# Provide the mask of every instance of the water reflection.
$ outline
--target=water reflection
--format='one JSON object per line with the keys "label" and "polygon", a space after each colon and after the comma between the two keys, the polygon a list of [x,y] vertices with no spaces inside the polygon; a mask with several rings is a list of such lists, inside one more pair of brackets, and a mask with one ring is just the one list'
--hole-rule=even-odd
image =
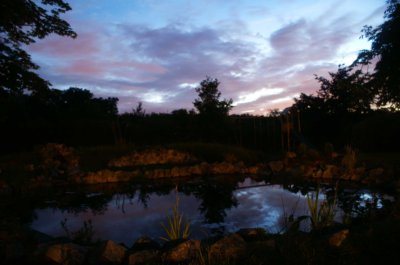
{"label": "water reflection", "polygon": [[[167,216],[171,207],[175,203],[176,187],[178,187],[180,200],[180,209],[192,224],[192,238],[201,238],[218,233],[232,232],[241,228],[252,227],[262,227],[274,233],[282,231],[285,220],[288,215],[298,216],[307,214],[307,194],[315,192],[316,187],[310,186],[308,182],[302,185],[285,184],[287,185],[269,184],[267,180],[237,179],[230,177],[221,178],[168,181],[160,181],[149,183],[133,183],[116,186],[108,185],[87,188],[70,192],[65,191],[62,195],[43,202],[35,211],[37,219],[32,223],[32,228],[54,236],[66,235],[60,225],[61,220],[68,219],[68,226],[70,230],[78,230],[82,225],[84,220],[91,220],[97,237],[122,242],[129,246],[139,237],[145,235],[157,239],[165,233],[159,224],[167,221]],[[331,185],[322,185],[320,195],[330,201],[335,195],[335,191],[338,196],[338,203],[341,209],[337,217],[348,214],[355,215],[365,211],[368,205],[374,205],[379,208],[384,206],[387,201],[382,195],[365,190],[341,189],[334,190]]]}

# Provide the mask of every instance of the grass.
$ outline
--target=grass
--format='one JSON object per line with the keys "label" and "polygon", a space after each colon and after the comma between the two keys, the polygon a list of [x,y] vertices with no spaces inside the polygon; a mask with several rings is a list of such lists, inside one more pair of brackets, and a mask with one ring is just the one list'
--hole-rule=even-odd
{"label": "grass", "polygon": [[67,225],[67,219],[64,219],[64,220],[60,222],[60,224],[66,235],[71,241],[78,244],[89,245],[94,243],[93,238],[95,233],[92,222],[90,219],[88,221],[84,221],[82,227],[76,231],[70,231]]}
{"label": "grass", "polygon": [[183,213],[179,213],[179,197],[177,193],[176,198],[176,200],[174,205],[172,208],[172,214],[167,217],[168,221],[167,225],[161,223],[162,228],[163,228],[167,235],[166,237],[160,237],[162,240],[169,241],[177,240],[182,239],[187,239],[190,235],[190,228],[191,224],[189,220],[184,222],[183,217]]}
{"label": "grass", "polygon": [[[309,212],[309,216],[311,221],[312,230],[317,231],[326,227],[333,225],[334,221],[336,207],[337,201],[337,194],[335,191],[334,201],[329,201],[326,199],[321,202],[320,203],[319,198],[320,188],[318,184],[315,194],[311,195],[307,194],[307,204]],[[337,185],[335,190],[337,190]]]}

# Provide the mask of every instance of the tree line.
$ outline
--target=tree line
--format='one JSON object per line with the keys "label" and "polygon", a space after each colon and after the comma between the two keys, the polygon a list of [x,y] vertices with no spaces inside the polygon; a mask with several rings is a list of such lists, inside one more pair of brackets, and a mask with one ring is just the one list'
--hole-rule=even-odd
{"label": "tree line", "polygon": [[[63,0],[44,0],[40,1],[22,0],[4,0],[1,5],[0,28],[0,123],[1,129],[0,136],[1,152],[18,151],[48,142],[59,142],[74,146],[87,145],[122,144],[164,144],[169,142],[190,141],[204,141],[240,145],[251,148],[272,152],[283,151],[282,136],[285,130],[284,121],[285,112],[267,116],[228,115],[233,106],[232,99],[221,99],[218,80],[207,76],[196,89],[198,96],[193,103],[195,110],[178,109],[169,113],[146,113],[141,103],[130,113],[118,114],[117,98],[96,98],[89,90],[73,87],[66,90],[55,89],[34,71],[39,67],[33,63],[29,55],[22,47],[31,43],[52,33],[73,38],[78,37],[68,23],[58,16],[70,10],[70,6]],[[288,110],[299,114],[298,123],[302,125],[300,134],[291,134],[297,144],[302,142],[318,147],[329,141],[338,147],[350,144],[367,151],[395,150],[400,147],[400,141],[396,140],[400,132],[400,117],[398,112],[400,105],[400,65],[399,60],[400,40],[400,4],[398,0],[388,0],[383,23],[377,27],[365,26],[362,31],[363,37],[371,41],[371,49],[361,51],[353,64],[349,66],[340,65],[336,72],[329,73],[328,78],[316,75],[316,79],[320,84],[320,88],[315,95],[302,94]],[[373,71],[369,72],[369,65],[373,65]]]}

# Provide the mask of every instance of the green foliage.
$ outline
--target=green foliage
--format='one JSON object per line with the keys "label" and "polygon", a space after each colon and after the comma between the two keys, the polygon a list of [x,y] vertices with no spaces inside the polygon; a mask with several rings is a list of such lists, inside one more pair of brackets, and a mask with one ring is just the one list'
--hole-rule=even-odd
{"label": "green foliage", "polygon": [[179,197],[177,193],[175,204],[172,208],[172,214],[167,217],[168,219],[168,223],[169,224],[165,225],[161,223],[162,228],[163,228],[167,235],[167,237],[161,237],[161,239],[166,241],[182,239],[187,239],[190,235],[190,229],[191,223],[188,221],[183,222],[183,213],[179,213]]}
{"label": "green foliage", "polygon": [[345,153],[342,159],[342,162],[341,162],[344,167],[346,171],[350,172],[354,170],[357,162],[358,152],[350,146],[346,146],[345,149]]}
{"label": "green foliage", "polygon": [[326,199],[321,202],[319,197],[320,189],[319,184],[314,195],[314,193],[310,194],[312,195],[307,194],[307,204],[309,212],[309,216],[311,223],[312,230],[317,231],[321,229],[332,225],[334,221],[336,207],[337,201],[337,195],[335,192],[334,201],[329,201]]}
{"label": "green foliage", "polygon": [[92,221],[90,219],[86,221],[83,222],[83,227],[82,227],[76,231],[70,231],[70,230],[67,225],[67,219],[65,219],[60,222],[62,228],[66,234],[67,237],[72,241],[78,244],[92,244],[93,242],[93,238],[95,233],[93,227]]}

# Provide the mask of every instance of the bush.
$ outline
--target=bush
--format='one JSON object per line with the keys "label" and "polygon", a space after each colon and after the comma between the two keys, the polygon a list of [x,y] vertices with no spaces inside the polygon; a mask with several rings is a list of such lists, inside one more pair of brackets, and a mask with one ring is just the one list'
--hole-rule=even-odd
{"label": "bush", "polygon": [[73,175],[79,171],[79,157],[75,154],[73,149],[62,144],[49,143],[39,148],[39,152],[41,159],[40,165],[39,166],[43,172],[44,176],[50,178],[64,178]]}

